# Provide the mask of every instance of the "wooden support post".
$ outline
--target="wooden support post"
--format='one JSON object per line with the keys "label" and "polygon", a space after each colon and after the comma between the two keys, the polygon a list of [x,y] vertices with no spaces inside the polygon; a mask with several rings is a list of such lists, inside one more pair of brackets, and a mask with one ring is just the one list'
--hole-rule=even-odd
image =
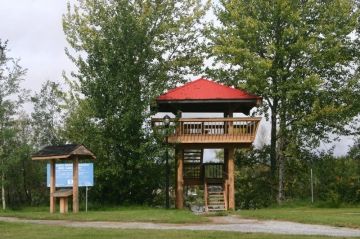
{"label": "wooden support post", "polygon": [[230,209],[228,207],[228,149],[226,148],[224,148],[224,160],[223,158],[224,166],[224,173],[225,171],[224,180],[223,188],[224,196],[225,208],[226,210]]}
{"label": "wooden support post", "polygon": [[208,212],[208,189],[206,180],[205,179],[204,188],[204,197],[205,211]]}
{"label": "wooden support post", "polygon": [[66,197],[60,197],[60,213],[64,213],[63,214],[68,212],[68,198]]}
{"label": "wooden support post", "polygon": [[183,149],[177,148],[175,149],[176,161],[176,200],[175,207],[178,209],[182,209],[183,207],[184,200],[183,197],[183,186],[184,182],[183,177]]}
{"label": "wooden support post", "polygon": [[56,176],[55,163],[55,159],[54,159],[50,161],[50,213],[55,213],[56,207],[56,197],[55,199],[54,195],[56,188],[55,181],[56,183]]}
{"label": "wooden support post", "polygon": [[231,146],[228,150],[228,158],[227,162],[228,176],[228,197],[229,201],[228,203],[228,207],[230,210],[234,210],[235,208],[235,197],[234,178],[234,159],[235,149],[232,147]]}
{"label": "wooden support post", "polygon": [[228,204],[228,180],[225,180],[223,186],[224,202],[225,209],[227,210],[229,209]]}
{"label": "wooden support post", "polygon": [[78,213],[79,211],[79,206],[78,189],[78,168],[79,164],[78,162],[78,158],[76,157],[73,161],[73,213]]}

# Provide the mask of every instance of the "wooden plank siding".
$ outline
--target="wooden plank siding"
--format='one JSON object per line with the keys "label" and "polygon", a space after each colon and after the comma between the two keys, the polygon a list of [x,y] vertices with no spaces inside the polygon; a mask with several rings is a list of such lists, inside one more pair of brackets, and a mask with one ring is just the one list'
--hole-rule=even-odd
{"label": "wooden plank siding", "polygon": [[[251,143],[254,141],[261,118],[244,117],[242,118],[181,118],[176,121],[171,122],[173,130],[168,137],[168,142],[174,144],[179,144],[214,143]],[[152,122],[154,130],[163,128],[163,119],[152,119]]]}

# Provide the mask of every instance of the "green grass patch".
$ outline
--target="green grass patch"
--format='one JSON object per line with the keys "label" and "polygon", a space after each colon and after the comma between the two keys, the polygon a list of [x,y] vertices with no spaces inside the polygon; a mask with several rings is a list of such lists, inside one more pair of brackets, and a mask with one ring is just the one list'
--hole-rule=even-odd
{"label": "green grass patch", "polygon": [[120,207],[108,208],[100,210],[86,212],[82,211],[77,214],[70,213],[66,214],[59,214],[61,213],[50,214],[47,207],[36,208],[34,207],[16,210],[0,211],[0,216],[14,217],[30,219],[61,220],[84,221],[111,221],[142,222],[174,223],[200,223],[209,221],[206,217],[195,215],[191,212],[187,210],[163,209],[144,207]]}
{"label": "green grass patch", "polygon": [[160,230],[133,230],[111,229],[78,228],[71,228],[56,226],[24,224],[25,223],[8,223],[0,222],[0,239],[58,239],[94,239],[98,238],[115,239],[119,239],[123,238],[130,239],[139,239],[143,238],[150,239],[168,238],[177,239],[200,239],[198,238],[207,239],[212,239],[216,238],[227,239],[236,239],[234,238],[251,239],[299,239],[329,238],[331,237],[309,236],[296,236],[269,234],[238,233],[232,232],[195,231]]}
{"label": "green grass patch", "polygon": [[283,208],[274,208],[251,210],[242,210],[236,213],[241,216],[247,218],[266,219],[291,221],[303,223],[314,224],[319,224],[335,226],[356,228],[360,228],[360,208],[325,208],[303,207],[299,207],[295,208],[291,207],[285,207]]}

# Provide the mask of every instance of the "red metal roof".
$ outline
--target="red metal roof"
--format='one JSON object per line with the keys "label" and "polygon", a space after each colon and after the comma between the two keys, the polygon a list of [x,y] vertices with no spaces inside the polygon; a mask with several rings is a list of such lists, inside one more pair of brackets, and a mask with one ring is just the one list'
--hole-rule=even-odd
{"label": "red metal roof", "polygon": [[188,83],[187,83],[182,86],[172,89],[165,93],[157,97],[157,101],[171,101],[194,100],[240,100],[261,99],[261,97],[251,94],[243,90],[236,89],[231,87],[220,84],[210,80],[203,78],[201,78]]}

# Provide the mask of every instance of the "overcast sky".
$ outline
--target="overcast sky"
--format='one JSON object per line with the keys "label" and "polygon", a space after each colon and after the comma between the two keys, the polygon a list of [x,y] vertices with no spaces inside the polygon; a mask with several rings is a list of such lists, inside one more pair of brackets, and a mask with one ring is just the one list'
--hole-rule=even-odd
{"label": "overcast sky", "polygon": [[61,81],[62,70],[69,71],[74,67],[65,54],[64,49],[66,45],[66,41],[62,29],[62,15],[66,9],[66,1],[62,0],[0,0],[0,39],[4,40],[8,40],[9,55],[13,57],[21,59],[20,65],[28,70],[25,83],[25,87],[32,90],[39,90],[42,83],[47,80],[57,81]]}
{"label": "overcast sky", "polygon": [[[65,54],[63,49],[67,46],[64,34],[62,30],[62,16],[66,10],[66,0],[0,0],[0,40],[8,40],[9,56],[21,59],[20,65],[27,69],[26,81],[24,83],[25,87],[34,91],[38,91],[44,81],[49,80],[62,82],[62,72],[64,71],[69,73],[74,67]],[[348,145],[352,143],[351,139],[345,137],[341,142],[336,143],[335,154],[340,155],[344,154],[348,149]],[[328,149],[331,145],[323,145],[322,149]],[[267,127],[263,125],[265,132]]]}

